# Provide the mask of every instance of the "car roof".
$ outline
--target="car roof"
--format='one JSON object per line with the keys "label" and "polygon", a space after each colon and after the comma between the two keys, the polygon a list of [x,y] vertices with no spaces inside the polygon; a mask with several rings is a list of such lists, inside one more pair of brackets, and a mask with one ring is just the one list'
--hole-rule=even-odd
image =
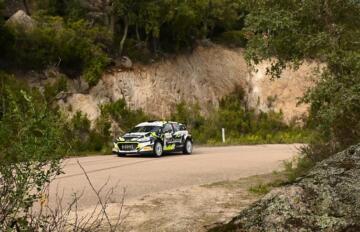
{"label": "car roof", "polygon": [[173,123],[182,124],[180,123],[179,123],[171,121],[149,121],[147,122],[143,122],[137,125],[136,126],[136,127],[143,126],[162,126],[167,123]]}

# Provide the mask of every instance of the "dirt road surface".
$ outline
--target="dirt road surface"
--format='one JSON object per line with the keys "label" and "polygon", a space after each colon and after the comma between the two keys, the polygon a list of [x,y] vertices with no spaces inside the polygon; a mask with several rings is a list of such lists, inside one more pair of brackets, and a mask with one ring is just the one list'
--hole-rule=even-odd
{"label": "dirt road surface", "polygon": [[52,182],[50,190],[50,202],[54,201],[56,193],[62,196],[64,205],[70,201],[73,193],[83,193],[78,206],[83,209],[93,206],[97,201],[96,196],[91,190],[84,174],[77,163],[78,160],[86,171],[93,184],[96,189],[100,189],[107,182],[107,188],[117,186],[113,199],[113,203],[120,202],[124,187],[126,190],[126,200],[134,199],[149,194],[155,194],[159,192],[188,186],[192,186],[233,179],[272,172],[280,168],[283,160],[291,159],[298,151],[300,144],[286,145],[277,145],[236,146],[214,147],[195,147],[193,154],[189,155],[177,154],[172,154],[166,155],[160,158],[141,156],[118,157],[113,155],[109,156],[96,156],[66,159],[63,163],[65,173]]}

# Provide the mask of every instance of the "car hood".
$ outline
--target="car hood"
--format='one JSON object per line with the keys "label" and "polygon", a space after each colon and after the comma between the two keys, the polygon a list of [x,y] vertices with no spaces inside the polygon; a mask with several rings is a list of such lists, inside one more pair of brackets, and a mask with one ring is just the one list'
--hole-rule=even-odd
{"label": "car hood", "polygon": [[147,136],[151,133],[145,132],[137,132],[133,133],[127,133],[121,137],[120,136],[118,140],[123,141],[135,141],[145,136]]}
{"label": "car hood", "polygon": [[127,133],[122,137],[125,138],[140,138],[145,136],[150,133],[144,132],[136,132],[134,133]]}

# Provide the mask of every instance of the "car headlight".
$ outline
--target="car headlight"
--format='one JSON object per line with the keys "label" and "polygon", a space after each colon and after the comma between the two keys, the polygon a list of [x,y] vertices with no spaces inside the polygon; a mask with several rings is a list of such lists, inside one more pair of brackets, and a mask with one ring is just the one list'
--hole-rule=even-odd
{"label": "car headlight", "polygon": [[151,141],[151,137],[145,137],[138,139],[138,142],[147,142]]}
{"label": "car headlight", "polygon": [[117,137],[119,138],[115,141],[120,142],[122,142],[126,140],[122,137]]}

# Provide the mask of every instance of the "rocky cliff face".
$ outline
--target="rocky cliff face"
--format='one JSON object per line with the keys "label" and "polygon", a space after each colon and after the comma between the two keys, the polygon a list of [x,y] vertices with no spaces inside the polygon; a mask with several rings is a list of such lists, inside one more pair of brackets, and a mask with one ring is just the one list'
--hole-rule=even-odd
{"label": "rocky cliff face", "polygon": [[189,103],[199,103],[202,113],[206,115],[211,107],[217,107],[220,99],[229,94],[238,86],[243,87],[247,95],[247,100],[251,106],[265,111],[270,108],[283,111],[286,121],[306,113],[307,106],[296,107],[296,104],[307,88],[313,85],[313,79],[311,73],[316,64],[304,63],[298,71],[285,70],[281,78],[273,81],[264,73],[269,63],[262,63],[256,67],[257,72],[249,68],[245,62],[242,50],[229,49],[215,45],[210,47],[199,47],[191,54],[178,56],[148,66],[136,65],[130,70],[113,69],[104,75],[99,83],[86,93],[81,93],[78,88],[74,88],[73,94],[69,95],[66,101],[60,102],[64,109],[71,108],[73,112],[80,110],[87,114],[91,120],[97,118],[100,113],[98,105],[124,98],[131,108],[136,109],[141,108],[146,112],[161,118],[168,116],[175,105],[182,101]]}
{"label": "rocky cliff face", "polygon": [[356,145],[325,160],[312,169],[310,173],[293,185],[274,190],[248,208],[244,210],[228,224],[219,228],[213,229],[215,231],[299,231],[360,231],[360,145]]}

